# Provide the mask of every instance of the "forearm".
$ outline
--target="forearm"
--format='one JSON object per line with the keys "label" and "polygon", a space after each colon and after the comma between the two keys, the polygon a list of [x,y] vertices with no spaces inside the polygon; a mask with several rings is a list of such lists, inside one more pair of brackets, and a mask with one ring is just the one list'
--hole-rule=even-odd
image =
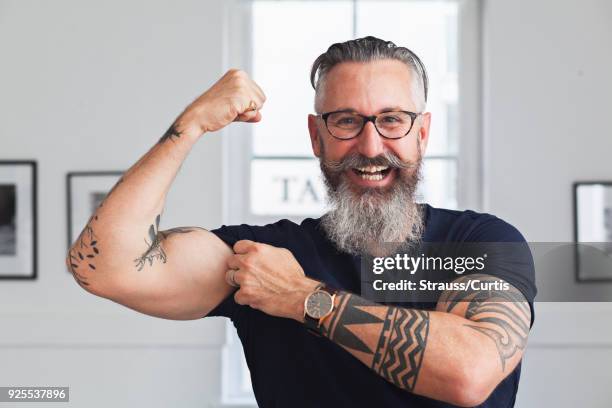
{"label": "forearm", "polygon": [[459,405],[475,404],[492,390],[502,376],[501,361],[493,341],[470,327],[477,323],[449,313],[413,309],[382,305],[371,302],[352,294],[341,292],[337,297],[337,308],[324,320],[323,335],[341,346],[369,367],[376,373],[395,385],[410,392]]}
{"label": "forearm", "polygon": [[91,217],[79,237],[73,244],[67,258],[67,265],[80,285],[90,290],[97,286],[103,286],[121,274],[142,269],[146,264],[155,261],[165,261],[163,251],[160,253],[159,240],[164,238],[159,235],[158,224],[167,193],[181,165],[199,136],[198,132],[186,125],[184,119],[179,117],[157,143],[129,169],[123,175]]}
{"label": "forearm", "polygon": [[472,279],[479,284],[466,286],[463,290],[448,290],[441,293],[436,304],[436,311],[431,311],[378,304],[341,290],[334,297],[334,306],[330,311],[329,295],[314,294],[319,283],[306,277],[301,266],[288,250],[243,239],[234,245],[234,255],[230,257],[228,263],[239,289],[234,296],[236,303],[249,306],[273,316],[290,318],[304,324],[306,308],[310,318],[324,314],[316,328],[320,333],[343,348],[389,382],[409,392],[461,406],[478,406],[519,363],[527,343],[531,314],[529,303],[520,291],[505,281],[490,275],[480,274],[458,277],[454,282],[461,284]]}

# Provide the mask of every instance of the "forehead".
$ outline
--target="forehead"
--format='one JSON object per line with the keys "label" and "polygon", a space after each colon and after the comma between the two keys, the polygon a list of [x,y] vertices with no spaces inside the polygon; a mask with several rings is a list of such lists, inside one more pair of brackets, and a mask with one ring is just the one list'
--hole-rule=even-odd
{"label": "forehead", "polygon": [[401,109],[414,111],[415,107],[412,90],[413,82],[411,69],[402,61],[386,59],[368,62],[344,62],[336,65],[326,75],[322,91],[321,108],[323,112],[349,108],[365,114],[373,114],[389,107],[397,107]]}

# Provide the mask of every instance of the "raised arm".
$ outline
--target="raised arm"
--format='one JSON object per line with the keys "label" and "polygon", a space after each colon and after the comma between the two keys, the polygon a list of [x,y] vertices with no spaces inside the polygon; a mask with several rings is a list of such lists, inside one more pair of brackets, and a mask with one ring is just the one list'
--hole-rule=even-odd
{"label": "raised arm", "polygon": [[68,252],[66,263],[78,284],[89,292],[112,300],[144,313],[171,319],[192,319],[202,317],[211,311],[232,289],[224,280],[227,259],[232,253],[231,249],[212,233],[197,227],[183,227],[160,231],[159,224],[167,193],[180,167],[193,146],[204,133],[219,130],[233,121],[258,122],[261,118],[259,111],[265,100],[263,92],[242,70],[230,70],[209,89],[186,108],[155,145],[123,175],[94,213]]}

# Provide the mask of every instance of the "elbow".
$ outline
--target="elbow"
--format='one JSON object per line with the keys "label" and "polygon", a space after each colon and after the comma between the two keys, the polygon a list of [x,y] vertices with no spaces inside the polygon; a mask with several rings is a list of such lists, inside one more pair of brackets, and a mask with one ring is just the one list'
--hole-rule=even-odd
{"label": "elbow", "polygon": [[66,266],[67,270],[71,273],[76,283],[82,288],[91,293],[96,295],[100,295],[97,290],[95,286],[89,277],[89,275],[86,271],[82,271],[83,267],[83,262],[79,262],[79,261],[74,254],[74,250],[71,248],[67,254],[65,261]]}
{"label": "elbow", "polygon": [[479,366],[478,362],[473,362],[470,366],[458,372],[452,388],[452,404],[462,407],[471,407],[478,406],[486,401],[497,385],[498,383],[490,367]]}
{"label": "elbow", "polygon": [[479,406],[484,403],[490,394],[488,391],[483,388],[471,385],[467,385],[458,390],[455,391],[453,400],[449,401],[454,405],[461,407],[474,407]]}

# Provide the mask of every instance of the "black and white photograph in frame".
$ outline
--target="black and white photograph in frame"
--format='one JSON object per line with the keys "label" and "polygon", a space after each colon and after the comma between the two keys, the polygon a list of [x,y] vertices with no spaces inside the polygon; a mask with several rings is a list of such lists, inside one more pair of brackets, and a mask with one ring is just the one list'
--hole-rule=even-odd
{"label": "black and white photograph in frame", "polygon": [[37,252],[36,221],[36,161],[0,161],[0,279],[35,279],[37,275],[36,252]]}
{"label": "black and white photograph in frame", "polygon": [[612,281],[612,181],[592,181],[588,182],[574,182],[574,236],[576,244],[576,280],[581,281]]}
{"label": "black and white photograph in frame", "polygon": [[91,216],[120,178],[123,172],[119,171],[105,171],[103,172],[70,172],[67,176],[67,194],[68,244],[68,248],[76,240]]}

